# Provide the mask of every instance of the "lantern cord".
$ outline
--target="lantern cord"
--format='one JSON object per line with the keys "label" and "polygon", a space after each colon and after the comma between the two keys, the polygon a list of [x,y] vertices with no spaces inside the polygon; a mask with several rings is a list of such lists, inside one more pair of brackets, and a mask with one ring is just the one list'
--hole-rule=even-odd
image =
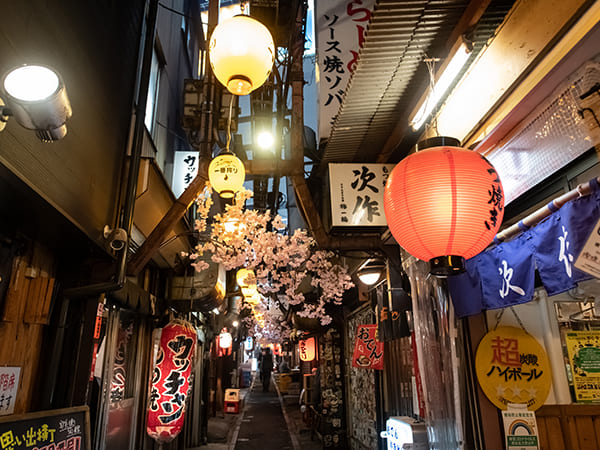
{"label": "lantern cord", "polygon": [[231,99],[230,101],[228,118],[227,125],[227,132],[226,151],[228,152],[230,151],[231,131],[231,126],[232,108],[234,97],[234,95],[231,95]]}
{"label": "lantern cord", "polygon": [[[439,58],[430,58],[426,53],[424,61],[426,64],[429,76],[429,94],[425,101],[427,102],[431,101],[431,97],[433,96],[435,85],[435,65],[439,60]],[[428,129],[434,131],[436,135],[438,135],[437,122],[437,116],[433,110],[430,122],[427,126]]]}

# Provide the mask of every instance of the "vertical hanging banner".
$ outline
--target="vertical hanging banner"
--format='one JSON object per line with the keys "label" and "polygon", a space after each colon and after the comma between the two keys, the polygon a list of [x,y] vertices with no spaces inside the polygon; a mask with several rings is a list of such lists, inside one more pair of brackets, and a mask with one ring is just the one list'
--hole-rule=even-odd
{"label": "vertical hanging banner", "polygon": [[600,403],[600,331],[575,331],[566,333],[565,337],[567,349],[573,380],[574,389],[577,403]]}
{"label": "vertical hanging banner", "polygon": [[375,0],[331,0],[326,2],[316,2],[315,23],[315,31],[317,43],[317,62],[319,91],[318,95],[319,105],[319,126],[318,135],[319,139],[328,139],[332,124],[342,102],[342,98],[352,72],[357,65],[359,49],[363,46],[365,30],[370,19]]}
{"label": "vertical hanging banner", "polygon": [[180,196],[197,175],[199,166],[199,152],[189,151],[175,151],[174,162],[172,184],[172,190],[176,198]]}
{"label": "vertical hanging banner", "polygon": [[332,212],[332,227],[347,226],[373,226],[386,227],[387,223],[383,209],[383,200],[385,185],[394,165],[386,164],[367,163],[363,164],[329,164],[330,195]]}
{"label": "vertical hanging banner", "polygon": [[551,369],[547,355],[544,349],[535,338],[522,329],[514,327],[499,327],[485,335],[480,342],[476,354],[475,365],[478,380],[483,392],[494,405],[500,409],[505,410],[509,404],[525,404],[530,411],[534,411],[544,404],[552,383]]}
{"label": "vertical hanging banner", "polygon": [[360,325],[358,328],[355,343],[352,361],[353,367],[365,368],[383,370],[384,343],[377,340],[377,327],[376,323],[371,325]]}
{"label": "vertical hanging banner", "polygon": [[160,345],[152,373],[151,389],[148,403],[147,422],[147,431],[148,435],[159,442],[170,442],[179,434],[183,426],[184,420],[185,403],[189,388],[189,381],[192,365],[192,359],[194,352],[197,335],[195,329],[186,322],[175,320],[163,328],[160,340]]}

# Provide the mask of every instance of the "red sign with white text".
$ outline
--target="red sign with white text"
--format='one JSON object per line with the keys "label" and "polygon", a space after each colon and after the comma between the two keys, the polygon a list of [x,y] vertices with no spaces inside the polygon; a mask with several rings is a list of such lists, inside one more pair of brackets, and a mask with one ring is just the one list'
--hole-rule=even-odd
{"label": "red sign with white text", "polygon": [[379,370],[383,370],[384,343],[378,341],[376,335],[377,331],[377,327],[376,323],[371,325],[359,325],[356,337],[352,362],[353,367],[376,369]]}

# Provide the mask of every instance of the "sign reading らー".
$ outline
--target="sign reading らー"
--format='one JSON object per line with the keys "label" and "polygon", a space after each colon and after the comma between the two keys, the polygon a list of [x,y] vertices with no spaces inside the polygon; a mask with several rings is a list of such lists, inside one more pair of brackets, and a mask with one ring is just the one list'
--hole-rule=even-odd
{"label": "sign reading \u3089\u30fc", "polygon": [[383,209],[383,194],[388,177],[394,165],[370,163],[366,164],[329,164],[330,192],[332,215],[332,226],[388,226]]}
{"label": "sign reading \u3089\u30fc", "polygon": [[484,336],[478,347],[476,355],[476,370],[479,383],[483,391],[490,401],[500,409],[505,410],[509,404],[526,404],[529,410],[534,411],[542,406],[549,392],[551,384],[551,370],[546,352],[534,338],[522,329],[514,327],[499,327]]}
{"label": "sign reading \u3089\u30fc", "polygon": [[0,419],[0,450],[19,450],[23,449],[36,450],[90,450],[89,409],[86,405],[70,408],[38,412],[15,416],[11,416]]}
{"label": "sign reading \u3089\u30fc", "polygon": [[367,368],[383,370],[384,343],[377,340],[377,325],[373,324],[374,325],[361,325],[358,327],[352,361],[353,367]]}

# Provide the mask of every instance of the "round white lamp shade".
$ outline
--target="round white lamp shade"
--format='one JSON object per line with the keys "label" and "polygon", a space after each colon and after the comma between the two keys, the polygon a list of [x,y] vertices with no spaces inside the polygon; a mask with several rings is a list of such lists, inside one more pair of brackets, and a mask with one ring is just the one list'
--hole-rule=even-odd
{"label": "round white lamp shade", "polygon": [[275,49],[273,39],[268,29],[260,22],[246,15],[237,15],[220,23],[213,32],[209,44],[209,59],[216,78],[234,95],[246,95],[258,88],[266,81],[272,69],[275,56]]}
{"label": "round white lamp shade", "polygon": [[223,198],[233,198],[238,191],[242,189],[245,178],[245,170],[243,162],[232,153],[221,153],[211,160],[208,170],[209,180],[213,189]]}

